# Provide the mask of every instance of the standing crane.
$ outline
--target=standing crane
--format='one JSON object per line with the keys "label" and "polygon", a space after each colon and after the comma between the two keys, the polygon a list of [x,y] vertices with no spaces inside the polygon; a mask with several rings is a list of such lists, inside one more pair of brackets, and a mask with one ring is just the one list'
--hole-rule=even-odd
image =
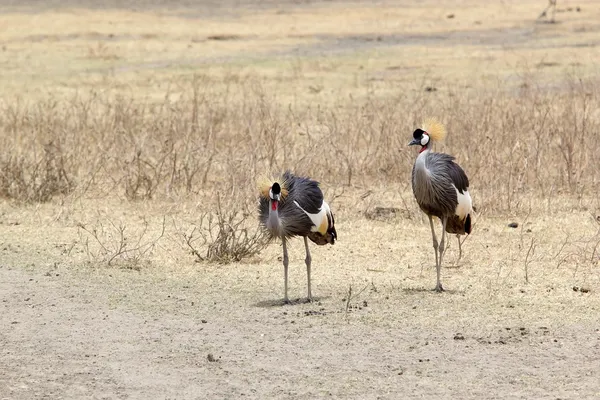
{"label": "standing crane", "polygon": [[305,177],[294,176],[290,171],[286,171],[279,179],[264,179],[259,182],[260,199],[259,206],[259,222],[270,233],[271,237],[281,238],[283,249],[284,283],[284,301],[289,304],[288,291],[288,260],[287,240],[298,235],[303,237],[306,251],[305,263],[307,268],[308,288],[308,300],[312,301],[311,286],[311,256],[307,239],[309,239],[318,245],[334,244],[337,237],[333,215],[328,204],[324,201],[324,197],[318,182]]}
{"label": "standing crane", "polygon": [[[441,267],[445,246],[445,233],[456,234],[459,245],[459,260],[462,253],[460,235],[471,234],[473,209],[471,197],[468,191],[469,183],[468,178],[462,168],[454,161],[454,157],[446,154],[431,151],[432,143],[438,141],[442,141],[446,135],[445,127],[433,118],[424,122],[422,129],[416,129],[413,134],[413,139],[408,145],[420,145],[421,148],[412,170],[412,187],[414,195],[420,208],[429,218],[431,229],[436,262],[437,281],[435,291],[439,292],[444,291],[441,282]],[[433,217],[438,217],[442,223],[442,238],[438,245],[433,222]]]}

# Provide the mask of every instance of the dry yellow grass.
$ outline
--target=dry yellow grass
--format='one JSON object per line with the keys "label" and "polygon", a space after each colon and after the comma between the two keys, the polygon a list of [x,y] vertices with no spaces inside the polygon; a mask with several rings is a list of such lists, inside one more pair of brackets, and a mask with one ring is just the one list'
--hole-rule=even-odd
{"label": "dry yellow grass", "polygon": [[[192,398],[209,392],[218,398],[412,397],[497,398],[598,397],[598,354],[600,211],[597,186],[600,179],[600,83],[597,78],[600,9],[591,1],[558,3],[557,24],[535,23],[545,0],[492,2],[331,2],[302,5],[264,3],[229,9],[174,4],[169,10],[138,1],[135,11],[113,8],[50,7],[35,13],[26,7],[4,7],[0,19],[0,196],[0,290],[4,331],[0,343],[8,351],[0,359],[0,392],[14,398],[119,396]],[[256,178],[290,168],[320,180],[336,217],[339,242],[313,250],[313,291],[319,302],[279,308],[282,293],[281,248],[274,244],[238,263],[222,264],[247,251],[223,239],[221,228],[234,224],[236,232],[255,232]],[[468,173],[477,210],[474,232],[465,242],[463,262],[456,266],[455,240],[451,240],[442,274],[447,293],[434,296],[434,262],[429,226],[412,197],[409,178],[415,154],[406,146],[414,129],[427,116],[435,116],[447,125],[448,137],[437,149],[453,154]],[[290,292],[297,299],[306,289],[302,243],[291,247]],[[394,208],[392,215],[377,215],[377,207]],[[95,376],[94,385],[78,371]],[[138,371],[135,380],[122,371]]]}

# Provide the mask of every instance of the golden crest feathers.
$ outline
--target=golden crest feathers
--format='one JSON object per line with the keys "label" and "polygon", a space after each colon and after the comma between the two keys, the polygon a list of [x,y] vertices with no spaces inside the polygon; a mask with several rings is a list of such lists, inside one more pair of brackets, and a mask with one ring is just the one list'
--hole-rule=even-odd
{"label": "golden crest feathers", "polygon": [[427,118],[423,123],[422,129],[429,134],[430,139],[433,141],[443,141],[447,134],[445,127],[441,122],[434,118]]}
{"label": "golden crest feathers", "polygon": [[258,186],[259,192],[261,197],[269,199],[269,192],[273,184],[276,182],[281,186],[281,199],[283,199],[287,196],[288,192],[287,186],[285,181],[281,178],[271,178],[264,176],[259,178],[258,182]]}

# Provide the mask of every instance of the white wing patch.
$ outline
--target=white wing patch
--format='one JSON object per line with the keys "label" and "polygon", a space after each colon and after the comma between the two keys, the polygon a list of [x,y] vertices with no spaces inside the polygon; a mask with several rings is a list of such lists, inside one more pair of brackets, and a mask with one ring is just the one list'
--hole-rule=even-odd
{"label": "white wing patch", "polygon": [[322,223],[323,219],[327,218],[327,214],[330,209],[327,203],[324,200],[318,213],[314,214],[309,213],[301,207],[297,201],[294,201],[294,204],[304,212],[310,219],[313,224],[311,228],[311,232],[317,232]]}
{"label": "white wing patch", "polygon": [[458,191],[454,185],[453,185],[456,191],[457,195],[457,199],[458,203],[456,209],[454,213],[462,219],[466,218],[467,214],[473,213],[472,204],[472,200],[468,191],[469,190],[464,190],[462,194]]}

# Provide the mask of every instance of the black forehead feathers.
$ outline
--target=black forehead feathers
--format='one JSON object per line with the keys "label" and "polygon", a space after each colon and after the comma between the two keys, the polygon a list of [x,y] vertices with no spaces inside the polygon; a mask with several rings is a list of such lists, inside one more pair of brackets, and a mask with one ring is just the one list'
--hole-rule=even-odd
{"label": "black forehead feathers", "polygon": [[426,133],[426,132],[419,128],[414,131],[413,136],[414,139],[419,139],[424,135],[422,134]]}
{"label": "black forehead feathers", "polygon": [[275,182],[272,186],[271,190],[274,195],[280,194],[281,190],[279,183]]}

